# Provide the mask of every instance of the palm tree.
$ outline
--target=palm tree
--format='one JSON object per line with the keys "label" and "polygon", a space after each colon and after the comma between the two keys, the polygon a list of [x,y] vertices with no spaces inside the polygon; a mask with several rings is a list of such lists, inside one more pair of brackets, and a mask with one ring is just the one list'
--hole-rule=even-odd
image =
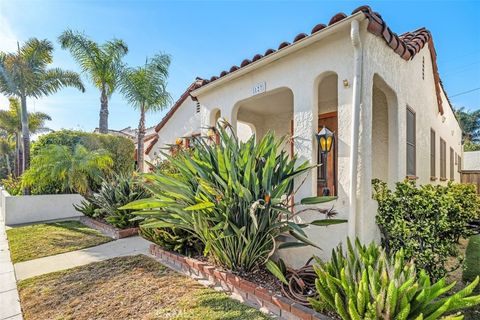
{"label": "palm tree", "polygon": [[456,118],[457,118],[463,133],[463,141],[469,141],[473,143],[480,143],[480,110],[474,110],[472,111],[466,110],[463,106],[455,111]]}
{"label": "palm tree", "polygon": [[168,70],[170,63],[170,55],[159,54],[150,59],[147,58],[144,67],[128,68],[124,70],[121,80],[121,92],[130,104],[136,109],[140,110],[140,118],[138,127],[137,162],[138,171],[143,172],[144,168],[144,147],[145,125],[145,114],[149,111],[157,111],[166,107],[171,99],[169,94],[166,90],[166,80],[168,76]]}
{"label": "palm tree", "polygon": [[[48,69],[48,65],[52,63],[53,59],[53,46],[50,41],[33,38],[27,41],[23,46],[18,45],[18,51],[8,53],[0,52],[0,93],[10,97],[15,97],[19,99],[21,104],[22,143],[23,153],[23,160],[22,169],[25,170],[29,167],[30,157],[30,146],[29,123],[27,109],[27,98],[38,98],[52,94],[64,87],[70,86],[78,89],[84,92],[85,89],[77,73],[56,68]],[[27,194],[29,190],[25,190]]]}
{"label": "palm tree", "polygon": [[38,155],[33,158],[32,165],[24,174],[22,178],[22,183],[26,187],[36,186],[40,189],[45,186],[49,186],[52,182],[61,184],[62,191],[74,191],[86,197],[93,195],[92,185],[100,185],[103,177],[111,171],[113,161],[107,151],[101,149],[93,151],[87,149],[78,143],[73,150],[69,146],[57,145],[49,145],[42,149]]}
{"label": "palm tree", "polygon": [[99,89],[101,94],[100,98],[99,133],[108,133],[108,100],[116,88],[119,76],[122,66],[122,59],[128,52],[128,47],[122,40],[114,39],[100,45],[89,39],[85,34],[66,29],[59,37],[59,41],[63,49],[68,49],[83,71],[90,79],[95,87]]}
{"label": "palm tree", "polygon": [[[22,172],[22,163],[23,155],[21,145],[21,134],[22,130],[20,102],[14,98],[9,98],[9,110],[0,110],[0,128],[15,139],[15,175],[20,176]],[[29,111],[28,116],[29,121],[28,125],[30,134],[35,134],[44,132],[52,130],[46,127],[44,122],[52,120],[48,114],[41,112],[36,112],[30,113]]]}

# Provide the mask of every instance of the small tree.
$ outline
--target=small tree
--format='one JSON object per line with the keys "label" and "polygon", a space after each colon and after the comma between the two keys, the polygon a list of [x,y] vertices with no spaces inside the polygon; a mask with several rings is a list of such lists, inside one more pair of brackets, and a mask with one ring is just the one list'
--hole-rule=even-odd
{"label": "small tree", "polygon": [[108,133],[108,100],[116,88],[122,65],[122,58],[128,53],[128,47],[122,40],[116,39],[111,40],[101,45],[91,40],[85,34],[66,29],[59,37],[59,41],[63,49],[68,49],[83,71],[90,79],[94,86],[100,90],[100,103],[101,105],[99,119],[99,133]]}
{"label": "small tree", "polygon": [[86,197],[93,195],[92,185],[100,185],[104,176],[110,171],[113,164],[112,158],[103,150],[90,151],[81,145],[77,145],[73,150],[67,146],[49,145],[41,150],[37,156],[33,158],[32,165],[30,169],[25,172],[22,178],[22,184],[26,187],[30,187],[34,186],[41,188],[59,182],[61,186],[62,192],[67,192],[74,191]]}
{"label": "small tree", "polygon": [[[21,145],[21,135],[22,129],[20,103],[16,98],[9,98],[9,110],[0,110],[0,129],[4,130],[8,135],[12,136],[15,141],[15,175],[18,176],[22,173],[22,163],[23,155]],[[30,134],[35,134],[51,130],[45,126],[45,122],[51,120],[51,118],[48,114],[41,112],[34,112],[32,113],[28,112],[29,125],[29,130]]]}
{"label": "small tree", "polygon": [[[22,47],[18,46],[18,51],[9,53],[0,52],[0,92],[10,97],[16,97],[20,99],[21,105],[22,140],[23,150],[23,163],[22,167],[23,171],[29,168],[30,154],[30,139],[29,122],[27,110],[27,98],[38,98],[52,94],[67,86],[74,87],[84,92],[85,89],[77,73],[63,70],[59,68],[47,69],[48,65],[52,63],[53,59],[53,46],[51,42],[47,40],[40,40],[33,38],[27,41]],[[28,189],[24,191],[28,194]]]}
{"label": "small tree", "polygon": [[130,68],[126,69],[123,73],[121,81],[121,91],[129,103],[136,109],[140,110],[140,118],[138,126],[137,160],[139,172],[144,172],[144,147],[145,125],[145,114],[149,111],[157,111],[166,107],[170,101],[170,96],[166,89],[166,80],[168,76],[168,70],[170,63],[170,56],[163,54],[159,54],[150,59],[147,58],[144,67]]}

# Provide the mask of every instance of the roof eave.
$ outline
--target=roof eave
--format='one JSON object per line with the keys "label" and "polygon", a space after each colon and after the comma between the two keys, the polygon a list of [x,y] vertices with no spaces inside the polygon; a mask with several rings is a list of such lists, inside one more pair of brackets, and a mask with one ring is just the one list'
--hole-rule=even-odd
{"label": "roof eave", "polygon": [[354,20],[361,21],[366,19],[366,14],[360,11],[334,24],[327,26],[323,30],[307,36],[300,40],[291,44],[282,50],[279,50],[271,54],[251,63],[248,65],[226,75],[218,79],[191,91],[189,95],[196,97],[219,86],[220,86],[229,81],[233,80],[281,58],[293,53],[322,39],[336,32],[347,24]]}

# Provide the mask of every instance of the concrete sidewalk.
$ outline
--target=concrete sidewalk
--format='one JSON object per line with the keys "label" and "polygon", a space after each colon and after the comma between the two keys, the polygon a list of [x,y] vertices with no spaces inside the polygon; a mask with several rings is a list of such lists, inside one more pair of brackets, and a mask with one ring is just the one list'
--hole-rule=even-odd
{"label": "concrete sidewalk", "polygon": [[63,270],[83,265],[116,257],[142,254],[149,255],[148,250],[150,242],[138,236],[112,241],[98,246],[46,257],[18,263],[14,265],[16,276],[19,281],[25,279],[40,275]]}
{"label": "concrete sidewalk", "polygon": [[9,248],[5,230],[6,230],[4,221],[0,214],[0,320],[19,320],[23,319],[22,316],[19,297],[17,289],[14,268],[11,261]]}

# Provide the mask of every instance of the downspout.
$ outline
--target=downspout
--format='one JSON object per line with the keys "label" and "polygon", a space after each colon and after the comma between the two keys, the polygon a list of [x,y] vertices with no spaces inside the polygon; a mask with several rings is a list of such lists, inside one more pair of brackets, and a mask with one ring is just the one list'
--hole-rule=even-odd
{"label": "downspout", "polygon": [[352,104],[353,109],[352,116],[351,144],[350,151],[350,158],[349,169],[350,174],[349,203],[348,234],[352,241],[356,236],[356,218],[357,196],[357,178],[358,156],[359,123],[361,100],[363,53],[359,30],[359,23],[356,19],[351,22],[351,31],[350,35],[354,51],[354,74],[353,81]]}

